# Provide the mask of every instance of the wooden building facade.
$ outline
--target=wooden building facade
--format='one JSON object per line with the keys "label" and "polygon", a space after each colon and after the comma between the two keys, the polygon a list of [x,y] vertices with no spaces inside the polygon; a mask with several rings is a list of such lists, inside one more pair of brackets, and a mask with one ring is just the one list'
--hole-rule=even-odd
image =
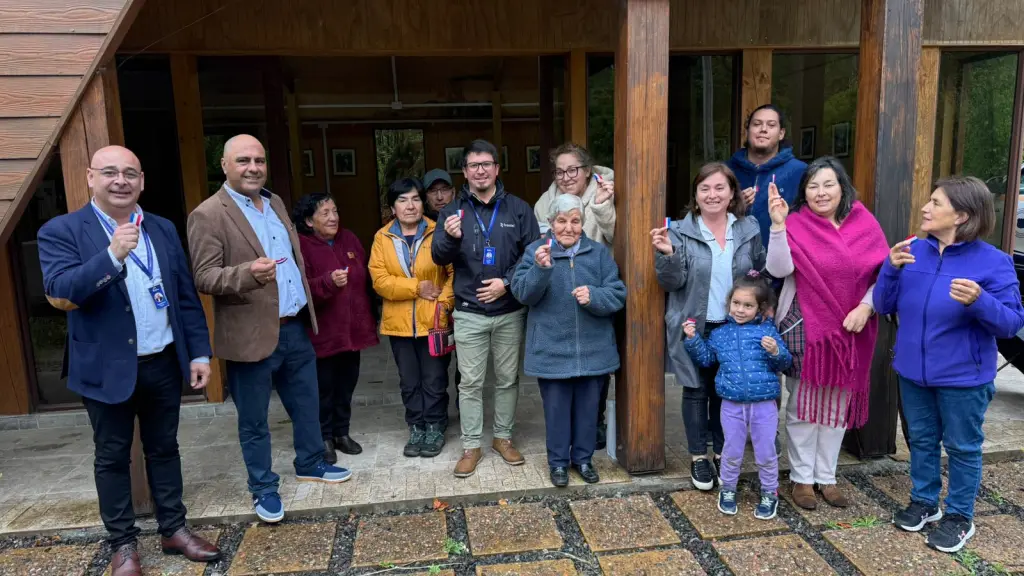
{"label": "wooden building facade", "polygon": [[[0,6],[0,265],[0,415],[77,406],[59,380],[64,337],[62,316],[45,305],[34,241],[42,221],[88,203],[84,174],[92,151],[111,143],[126,144],[139,155],[148,178],[141,204],[175,222],[184,236],[185,217],[218,183],[219,144],[234,133],[251,132],[267,143],[272,188],[289,201],[318,190],[335,195],[344,224],[368,244],[382,220],[380,188],[395,176],[450,166],[449,156],[474,137],[490,138],[503,152],[502,179],[510,190],[533,203],[551,182],[547,150],[568,139],[584,145],[616,170],[618,223],[615,253],[630,294],[621,328],[623,366],[616,380],[619,460],[630,473],[656,471],[664,467],[664,326],[648,231],[667,215],[676,216],[689,202],[690,178],[702,161],[723,160],[742,144],[744,117],[758,105],[773,101],[786,111],[788,138],[801,158],[834,154],[851,170],[862,201],[875,212],[891,241],[914,231],[934,177],[959,172],[982,176],[998,200],[1001,227],[990,240],[1008,250],[1014,248],[1024,121],[1024,4],[1016,0],[629,0],[491,0],[179,0],[168,2],[133,0],[8,0]],[[879,339],[869,426],[849,440],[862,456],[895,451],[896,391],[887,365],[893,334],[886,328]],[[216,369],[213,383],[198,401],[223,402],[224,388]]]}

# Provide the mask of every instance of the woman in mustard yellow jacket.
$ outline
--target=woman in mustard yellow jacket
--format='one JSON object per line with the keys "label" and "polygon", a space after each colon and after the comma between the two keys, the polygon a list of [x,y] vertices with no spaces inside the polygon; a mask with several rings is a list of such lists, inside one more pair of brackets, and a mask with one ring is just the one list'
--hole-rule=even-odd
{"label": "woman in mustard yellow jacket", "polygon": [[436,316],[441,327],[447,327],[447,316],[454,303],[452,267],[437,266],[432,259],[430,251],[436,222],[424,217],[424,190],[418,180],[407,178],[396,181],[390,186],[387,197],[396,218],[377,232],[372,246],[368,266],[374,289],[384,300],[380,334],[388,336],[399,372],[401,392],[411,436],[402,453],[408,457],[433,457],[440,453],[444,445],[444,434],[447,422],[449,356],[435,358],[429,353],[428,332],[434,325]]}

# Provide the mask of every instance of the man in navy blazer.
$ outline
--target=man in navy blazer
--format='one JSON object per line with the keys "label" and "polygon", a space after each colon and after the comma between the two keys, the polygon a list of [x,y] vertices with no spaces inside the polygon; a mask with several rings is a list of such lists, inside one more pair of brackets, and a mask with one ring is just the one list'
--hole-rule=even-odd
{"label": "man in navy blazer", "polygon": [[131,500],[130,455],[137,415],[164,553],[182,554],[192,561],[207,562],[219,559],[221,550],[188,531],[182,498],[183,484],[177,436],[182,384],[186,377],[194,390],[205,387],[209,378],[211,349],[205,317],[178,234],[170,221],[142,210],[137,203],[145,182],[138,157],[124,147],[112,146],[96,151],[86,175],[93,200],[84,208],[48,221],[38,232],[38,246],[46,293],[52,304],[67,311],[67,387],[82,396],[94,431],[96,481],[101,517],[109,533],[114,556],[111,562],[113,576],[141,575],[136,539],[138,534]]}

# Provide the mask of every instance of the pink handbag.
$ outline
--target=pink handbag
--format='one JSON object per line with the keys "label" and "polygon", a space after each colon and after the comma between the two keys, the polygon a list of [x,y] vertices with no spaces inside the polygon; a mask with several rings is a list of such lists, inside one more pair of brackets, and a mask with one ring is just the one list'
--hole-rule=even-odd
{"label": "pink handbag", "polygon": [[442,314],[442,306],[439,301],[435,306],[434,325],[428,332],[429,352],[432,357],[442,357],[448,355],[456,349],[453,326],[454,321],[450,313],[447,314],[447,328],[440,328],[440,321]]}

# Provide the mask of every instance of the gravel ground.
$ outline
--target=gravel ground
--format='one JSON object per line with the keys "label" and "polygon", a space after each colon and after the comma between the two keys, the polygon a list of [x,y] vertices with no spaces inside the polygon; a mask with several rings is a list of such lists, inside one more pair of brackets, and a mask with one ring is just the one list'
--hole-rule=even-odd
{"label": "gravel ground", "polygon": [[[460,554],[450,550],[448,560],[415,564],[425,569],[435,564],[443,569],[453,569],[457,576],[474,576],[476,566],[504,563],[570,559],[581,575],[594,576],[601,574],[597,557],[589,548],[569,506],[570,502],[620,496],[614,493],[595,496],[585,492],[561,492],[547,495],[526,497],[502,502],[506,504],[539,503],[553,511],[555,523],[564,543],[559,551],[532,552],[473,558],[468,553],[469,542],[464,506],[453,506],[445,511],[448,538],[465,546],[466,552]],[[336,523],[333,554],[327,572],[306,572],[306,576],[348,574],[359,576],[382,573],[385,567],[351,568],[354,542],[359,521],[378,516],[394,516],[423,513],[429,508],[362,516],[330,514],[286,521],[291,524],[332,521]],[[681,544],[659,548],[664,549],[682,548],[690,551],[709,576],[726,576],[732,574],[719,557],[711,543],[700,538],[693,526],[674,504],[668,492],[651,492],[650,496],[681,540]],[[857,576],[859,571],[784,499],[779,507],[779,516],[793,532],[802,538],[841,576]],[[890,514],[902,506],[872,484],[871,477],[907,473],[907,464],[887,462],[873,462],[842,469],[841,474]],[[102,532],[93,531],[66,533],[57,536],[0,538],[0,553],[8,549],[102,542]],[[217,543],[225,553],[225,559],[208,567],[205,576],[223,576],[242,541],[245,532],[253,522],[215,526],[222,531]],[[980,498],[998,507],[998,513],[1012,515],[1024,522],[1024,509],[999,498],[983,487]],[[992,576],[1005,573],[977,558],[962,557],[958,559],[973,575]],[[88,576],[100,576],[109,564],[110,551],[104,543],[87,572]],[[743,490],[755,489],[757,484],[745,479]],[[471,506],[492,506],[500,503],[492,501]],[[878,520],[883,523],[892,522],[889,516]],[[386,574],[404,574],[400,569]]]}

